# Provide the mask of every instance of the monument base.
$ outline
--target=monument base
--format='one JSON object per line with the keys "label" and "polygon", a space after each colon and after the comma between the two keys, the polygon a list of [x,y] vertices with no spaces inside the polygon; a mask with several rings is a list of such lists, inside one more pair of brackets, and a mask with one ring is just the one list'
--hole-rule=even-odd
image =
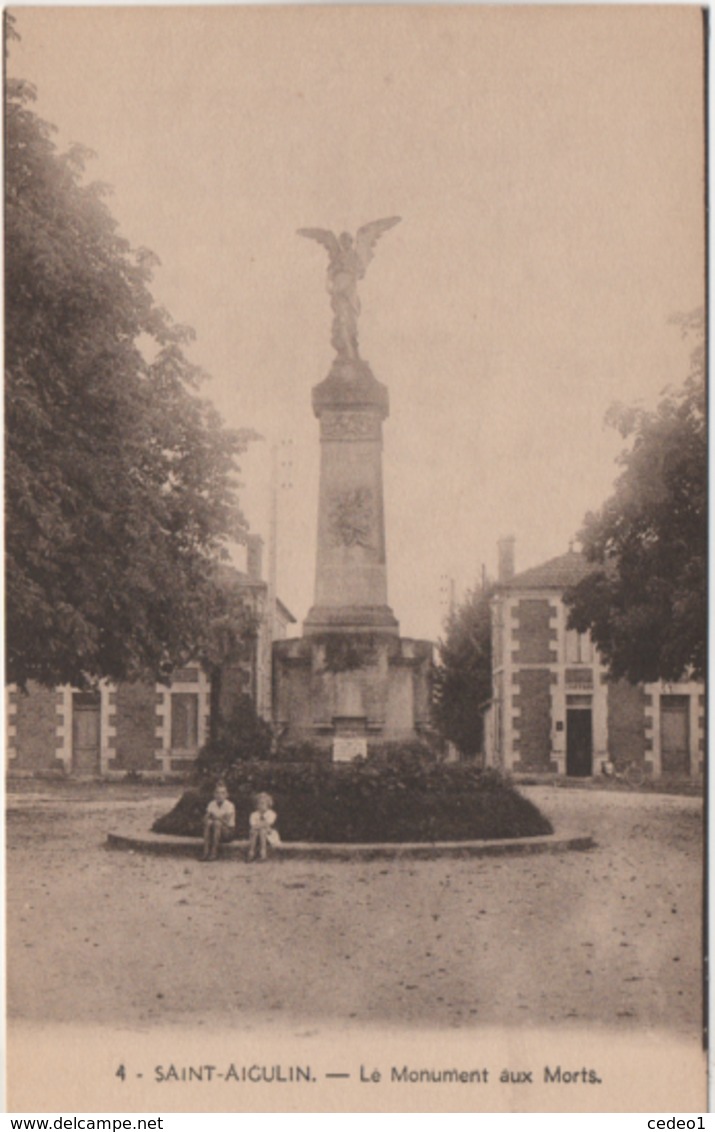
{"label": "monument base", "polygon": [[322,633],[368,633],[376,631],[394,636],[399,635],[399,623],[388,605],[349,607],[313,606],[306,617],[304,624],[304,634],[311,636]]}
{"label": "monument base", "polygon": [[309,744],[337,761],[347,761],[375,750],[386,744],[415,742],[430,730],[430,696],[433,646],[429,641],[400,638],[388,632],[368,632],[366,627],[354,632],[334,628],[323,633],[315,632],[298,639],[275,642],[273,648],[274,704],[274,724],[279,737],[279,748]]}

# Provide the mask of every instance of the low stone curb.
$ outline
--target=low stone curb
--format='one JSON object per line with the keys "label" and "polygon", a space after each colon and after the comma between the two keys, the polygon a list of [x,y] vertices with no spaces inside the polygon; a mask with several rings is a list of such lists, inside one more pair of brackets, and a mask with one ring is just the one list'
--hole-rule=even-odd
{"label": "low stone curb", "polygon": [[[271,851],[271,860],[307,860],[342,861],[357,860],[464,858],[590,850],[597,845],[591,835],[554,834],[543,836],[492,840],[422,843],[399,843],[341,844],[293,842],[285,843]],[[108,846],[113,849],[166,855],[199,857],[201,849],[199,838],[146,833],[140,835],[110,831],[107,836]],[[221,852],[222,858],[245,861],[248,840],[237,840],[223,846]]]}

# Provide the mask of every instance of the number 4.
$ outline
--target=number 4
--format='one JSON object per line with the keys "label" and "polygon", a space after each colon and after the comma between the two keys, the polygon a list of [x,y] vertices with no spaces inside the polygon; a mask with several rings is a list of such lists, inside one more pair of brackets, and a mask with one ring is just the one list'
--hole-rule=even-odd
{"label": "number 4", "polygon": [[120,1064],[115,1074],[115,1076],[120,1078],[123,1082],[124,1081],[126,1074],[125,1068],[123,1064]]}

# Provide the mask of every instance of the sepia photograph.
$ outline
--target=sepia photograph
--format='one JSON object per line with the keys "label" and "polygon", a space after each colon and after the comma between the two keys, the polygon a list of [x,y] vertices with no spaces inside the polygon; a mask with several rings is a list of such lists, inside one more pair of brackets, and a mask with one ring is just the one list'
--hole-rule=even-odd
{"label": "sepia photograph", "polygon": [[707,602],[707,11],[692,5],[350,5],[9,7],[5,12],[5,776],[7,1109],[12,1112],[705,1112],[707,1102],[705,815]]}

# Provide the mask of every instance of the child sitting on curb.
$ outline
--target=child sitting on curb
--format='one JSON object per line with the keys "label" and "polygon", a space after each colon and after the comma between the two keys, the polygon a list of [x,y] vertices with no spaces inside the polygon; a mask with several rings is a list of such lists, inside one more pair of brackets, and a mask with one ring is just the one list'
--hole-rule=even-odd
{"label": "child sitting on curb", "polygon": [[235,807],[228,797],[228,792],[224,782],[219,781],[216,783],[214,799],[208,804],[204,821],[204,843],[202,861],[217,859],[220,844],[231,840],[235,831],[236,819]]}
{"label": "child sitting on curb", "polygon": [[277,816],[273,808],[273,799],[268,793],[258,793],[255,798],[256,810],[251,813],[249,821],[250,833],[248,860],[251,861],[255,859],[257,849],[259,860],[266,860],[268,852],[268,846],[274,847],[280,844],[280,836],[274,827]]}

